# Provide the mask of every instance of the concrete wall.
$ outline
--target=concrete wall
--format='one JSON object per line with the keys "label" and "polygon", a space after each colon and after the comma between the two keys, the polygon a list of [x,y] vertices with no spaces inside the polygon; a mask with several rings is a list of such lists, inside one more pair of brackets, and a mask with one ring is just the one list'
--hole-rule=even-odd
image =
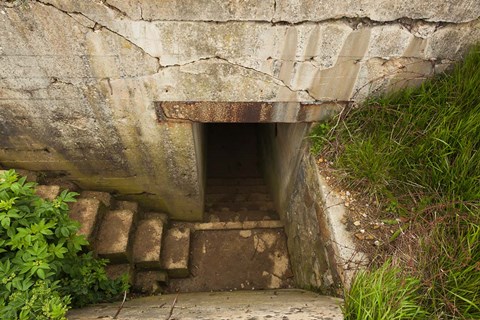
{"label": "concrete wall", "polygon": [[203,207],[203,175],[198,152],[202,148],[197,136],[200,129],[189,122],[158,122],[154,104],[159,101],[224,101],[306,102],[310,103],[361,100],[368,94],[407,84],[414,84],[442,70],[461,57],[469,45],[480,40],[480,7],[477,0],[437,1],[350,0],[346,1],[280,0],[215,1],[93,0],[19,0],[0,2],[0,163],[9,166],[40,170],[60,170],[83,187],[117,191],[160,210],[169,212],[173,218],[189,220],[201,219]]}
{"label": "concrete wall", "polygon": [[280,216],[284,222],[290,259],[296,285],[302,288],[319,290],[323,293],[339,295],[343,280],[342,270],[337,264],[336,254],[332,246],[331,237],[322,204],[322,192],[318,179],[315,161],[309,154],[308,144],[305,138],[310,126],[306,124],[276,124],[265,126],[260,136],[260,141],[263,169],[265,177]]}

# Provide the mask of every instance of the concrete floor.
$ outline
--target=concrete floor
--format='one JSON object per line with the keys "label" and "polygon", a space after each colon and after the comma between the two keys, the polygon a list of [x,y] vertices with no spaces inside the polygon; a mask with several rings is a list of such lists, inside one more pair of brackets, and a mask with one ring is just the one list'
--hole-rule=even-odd
{"label": "concrete floor", "polygon": [[190,277],[182,279],[170,279],[168,288],[168,292],[191,292],[266,289],[289,288],[293,285],[293,276],[290,267],[285,235],[282,229],[226,230],[218,230],[196,231],[192,233],[191,241],[190,266]]}
{"label": "concrete floor", "polygon": [[[126,302],[117,319],[146,320],[187,320],[226,319],[253,320],[270,319],[293,320],[339,320],[344,319],[339,306],[342,300],[336,298],[328,297],[301,290],[289,289],[287,290],[250,291],[220,292],[211,292],[183,293],[178,296],[171,315],[172,305],[176,295],[172,294],[148,297],[131,300]],[[68,320],[112,319],[121,303],[105,304],[69,311]]]}

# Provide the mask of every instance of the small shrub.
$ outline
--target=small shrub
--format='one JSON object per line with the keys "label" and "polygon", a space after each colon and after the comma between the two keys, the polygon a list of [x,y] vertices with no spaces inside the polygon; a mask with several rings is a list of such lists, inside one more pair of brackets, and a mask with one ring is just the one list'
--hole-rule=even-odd
{"label": "small shrub", "polygon": [[13,169],[0,176],[0,280],[0,319],[65,319],[66,311],[72,306],[79,306],[111,298],[127,289],[125,279],[112,281],[107,278],[104,268],[106,261],[93,259],[92,254],[84,251],[88,243],[83,236],[77,235],[79,224],[68,217],[68,203],[75,201],[75,193],[64,191],[53,201],[43,200],[34,193],[34,183],[27,182],[25,177],[19,178]]}

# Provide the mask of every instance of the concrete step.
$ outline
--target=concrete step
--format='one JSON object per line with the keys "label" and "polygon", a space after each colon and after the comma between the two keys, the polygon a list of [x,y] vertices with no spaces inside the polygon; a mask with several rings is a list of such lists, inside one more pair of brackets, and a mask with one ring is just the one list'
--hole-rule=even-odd
{"label": "concrete step", "polygon": [[52,201],[59,195],[61,190],[60,186],[56,185],[37,185],[35,189],[35,193],[40,197],[46,200],[48,200]]}
{"label": "concrete step", "polygon": [[261,186],[265,185],[264,179],[262,178],[208,178],[207,181],[207,189],[211,186]]}
{"label": "concrete step", "polygon": [[95,240],[98,229],[99,224],[100,224],[107,209],[103,202],[98,199],[94,198],[81,198],[71,205],[70,213],[69,214],[70,218],[79,222],[81,226],[78,233],[84,235],[87,240],[92,244]]}
{"label": "concrete step", "polygon": [[164,226],[163,221],[159,218],[152,217],[152,218],[140,220],[135,231],[135,234],[133,238],[133,262],[137,268],[146,269],[161,269],[161,259],[160,261],[161,254],[163,230]]}
{"label": "concrete step", "polygon": [[153,294],[162,293],[163,289],[167,286],[168,280],[168,275],[167,271],[163,270],[141,270],[137,271],[135,276],[133,286],[133,291],[148,294]]}
{"label": "concrete step", "polygon": [[113,205],[113,209],[116,210],[129,210],[135,213],[136,215],[139,211],[139,206],[137,202],[129,201],[118,201],[117,199]]}
{"label": "concrete step", "polygon": [[261,201],[272,201],[268,193],[245,193],[241,194],[229,193],[224,192],[226,193],[207,194],[205,198],[206,203],[213,204],[219,202],[233,202],[238,203],[238,202]]}
{"label": "concrete step", "polygon": [[135,275],[136,273],[133,264],[127,263],[123,264],[110,264],[105,267],[105,269],[107,276],[111,279],[117,279],[125,275],[128,275],[129,283],[132,284],[134,283]]}
{"label": "concrete step", "polygon": [[258,229],[242,230],[221,228],[223,229],[212,229],[196,230],[192,234],[190,264],[190,277],[186,278],[169,280],[168,292],[220,291],[231,290],[244,290],[290,288],[293,284],[293,276],[290,266],[285,234],[282,228],[266,229]]}
{"label": "concrete step", "polygon": [[206,204],[206,208],[207,212],[220,211],[269,211],[276,210],[272,201],[246,201],[244,202],[217,202],[213,204]]}
{"label": "concrete step", "polygon": [[190,239],[191,233],[189,228],[178,227],[174,227],[167,230],[165,236],[163,243],[163,247],[161,255],[162,268],[166,270],[171,278],[180,278],[189,276],[189,265],[190,243]]}
{"label": "concrete step", "polygon": [[199,223],[183,222],[175,222],[171,224],[177,228],[188,228],[192,231],[203,231],[216,230],[220,231],[231,230],[242,230],[265,229],[282,229],[284,226],[283,222],[279,220],[266,220],[262,221],[255,221],[233,222],[203,222]]}
{"label": "concrete step", "polygon": [[136,212],[129,210],[123,209],[121,210],[113,210],[106,213],[100,227],[96,241],[95,250],[99,257],[108,259],[113,263],[126,263],[131,261],[130,238],[132,232],[134,228],[135,218]]}
{"label": "concrete step", "polygon": [[252,221],[275,220],[279,219],[277,212],[273,211],[218,211],[208,213],[207,221],[212,222],[239,222]]}
{"label": "concrete step", "polygon": [[[175,319],[188,320],[207,320],[234,319],[238,320],[267,319],[304,320],[308,319],[327,320],[344,320],[341,309],[342,300],[334,297],[323,296],[313,292],[295,289],[273,290],[251,290],[216,292],[206,292],[165,294],[149,297],[127,299],[118,319],[141,320]],[[93,305],[82,308],[70,310],[67,316],[69,320],[111,319],[119,309],[119,302]],[[171,307],[174,300],[176,302],[173,310]]]}
{"label": "concrete step", "polygon": [[206,194],[217,194],[221,193],[236,194],[263,193],[268,193],[266,185],[262,184],[260,185],[211,185],[207,186],[206,190]]}
{"label": "concrete step", "polygon": [[82,191],[79,196],[79,198],[90,198],[97,199],[103,203],[106,207],[110,207],[113,201],[111,194],[107,192],[95,191]]}

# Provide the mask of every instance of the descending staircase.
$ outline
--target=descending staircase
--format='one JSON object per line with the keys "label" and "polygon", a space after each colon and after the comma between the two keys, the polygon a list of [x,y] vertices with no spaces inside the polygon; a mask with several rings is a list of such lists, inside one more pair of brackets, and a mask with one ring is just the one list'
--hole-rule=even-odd
{"label": "descending staircase", "polygon": [[206,291],[266,289],[288,288],[293,285],[293,275],[290,268],[285,236],[283,225],[274,209],[274,205],[268,193],[263,179],[242,177],[236,178],[208,178],[206,190],[205,223],[190,223],[174,222],[172,225],[186,227],[192,230],[190,264],[190,277],[173,279],[169,280],[168,292],[174,292],[179,291],[183,292]]}
{"label": "descending staircase", "polygon": [[[188,267],[189,261],[190,229],[186,228],[168,227],[168,217],[164,214],[152,212],[143,212],[136,202],[118,201],[114,200],[108,192],[82,191],[76,202],[71,205],[70,212],[71,218],[80,222],[81,226],[79,233],[84,235],[89,241],[91,248],[98,257],[109,259],[110,263],[106,268],[108,276],[115,278],[127,272],[134,290],[143,293],[153,293],[161,291],[168,282],[169,278],[184,277],[189,275]],[[55,185],[38,185],[37,194],[43,198],[52,200],[59,195],[61,188]]]}
{"label": "descending staircase", "polygon": [[[239,290],[290,288],[293,283],[283,226],[278,216],[262,179],[256,178],[220,178],[207,180],[206,217],[204,222],[191,223],[187,222],[169,221],[166,214],[142,211],[136,202],[122,201],[115,200],[109,193],[93,191],[81,191],[76,203],[71,204],[70,216],[82,224],[79,232],[89,240],[91,248],[98,257],[109,259],[110,263],[106,268],[109,276],[115,278],[127,273],[134,291],[143,293]],[[37,192],[41,197],[52,200],[59,195],[62,188],[57,185],[38,185]]]}

